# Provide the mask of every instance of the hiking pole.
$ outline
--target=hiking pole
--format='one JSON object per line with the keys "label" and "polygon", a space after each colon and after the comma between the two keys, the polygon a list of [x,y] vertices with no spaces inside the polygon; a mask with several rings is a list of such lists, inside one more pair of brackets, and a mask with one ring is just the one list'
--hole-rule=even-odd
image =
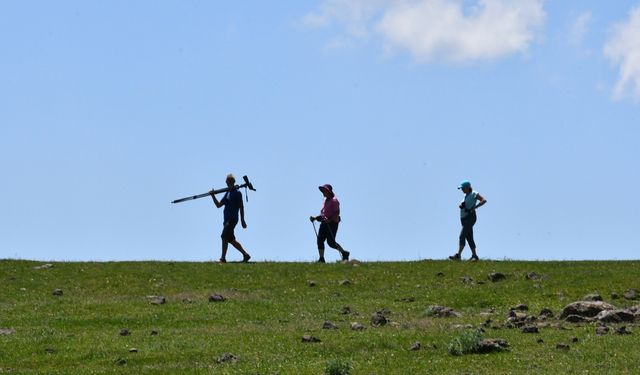
{"label": "hiking pole", "polygon": [[318,237],[318,233],[316,228],[315,223],[313,216],[309,218],[312,223],[316,237],[317,239]]}
{"label": "hiking pole", "polygon": [[253,191],[257,191],[256,190],[246,175],[243,178],[245,183],[240,185],[236,185],[232,188],[228,188],[230,187],[215,190],[205,193],[174,200],[170,203],[174,203],[173,204],[191,200],[193,200],[209,196],[212,194],[217,194],[227,192],[233,189],[245,188]]}

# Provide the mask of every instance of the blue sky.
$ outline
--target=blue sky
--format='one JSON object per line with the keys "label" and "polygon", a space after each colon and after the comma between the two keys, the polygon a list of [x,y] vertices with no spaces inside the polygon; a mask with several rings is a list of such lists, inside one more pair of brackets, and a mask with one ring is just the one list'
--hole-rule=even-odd
{"label": "blue sky", "polygon": [[[237,236],[256,260],[311,261],[317,257],[313,229],[307,218],[323,204],[317,185],[331,182],[341,202],[343,219],[337,239],[358,260],[409,260],[446,257],[455,251],[459,229],[457,184],[466,177],[489,201],[480,211],[475,233],[480,257],[496,259],[638,259],[637,198],[640,125],[640,2],[505,0],[466,1],[444,0],[389,1],[329,0],[263,2],[145,1],[25,1],[0,3],[0,197],[0,257],[48,260],[215,260],[219,255],[222,214],[208,198],[172,206],[170,200],[224,186],[226,173],[248,174],[257,188],[246,205],[248,230],[236,229]],[[241,259],[232,250],[229,259]]]}

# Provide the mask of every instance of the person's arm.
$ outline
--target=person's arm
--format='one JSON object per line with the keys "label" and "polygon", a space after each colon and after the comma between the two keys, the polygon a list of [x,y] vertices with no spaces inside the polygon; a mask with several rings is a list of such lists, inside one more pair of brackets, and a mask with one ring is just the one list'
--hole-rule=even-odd
{"label": "person's arm", "polygon": [[487,201],[484,197],[479,194],[478,193],[476,198],[478,202],[473,208],[474,210],[482,206],[487,203]]}
{"label": "person's arm", "polygon": [[[218,201],[218,200],[213,192],[214,192],[213,188],[210,192],[210,194],[216,207],[219,208],[223,206],[226,202],[225,202]],[[224,197],[223,200],[224,201]]]}

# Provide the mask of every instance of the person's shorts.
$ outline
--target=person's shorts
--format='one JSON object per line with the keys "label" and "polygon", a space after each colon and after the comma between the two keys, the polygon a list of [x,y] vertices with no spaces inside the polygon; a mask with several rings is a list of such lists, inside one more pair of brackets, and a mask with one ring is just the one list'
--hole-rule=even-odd
{"label": "person's shorts", "polygon": [[235,237],[234,230],[238,222],[237,220],[230,220],[225,222],[221,236],[222,240],[223,240],[228,242],[235,241]]}

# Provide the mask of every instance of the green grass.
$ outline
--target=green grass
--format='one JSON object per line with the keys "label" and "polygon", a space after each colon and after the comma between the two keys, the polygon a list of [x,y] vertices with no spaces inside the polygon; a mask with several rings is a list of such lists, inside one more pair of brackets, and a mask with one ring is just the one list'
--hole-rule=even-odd
{"label": "green grass", "polygon": [[[622,299],[610,301],[609,294],[640,287],[640,262],[454,262],[438,261],[348,264],[266,263],[242,264],[143,262],[95,263],[55,263],[52,269],[34,270],[39,262],[0,260],[0,328],[14,328],[17,333],[0,337],[0,373],[93,374],[109,373],[314,374],[325,374],[330,363],[351,365],[351,374],[557,374],[637,374],[640,361],[640,328],[627,325],[634,334],[595,336],[595,325],[567,326],[572,329],[542,328],[539,334],[525,334],[516,329],[488,329],[483,337],[507,339],[511,349],[501,353],[452,356],[446,347],[466,329],[458,325],[478,325],[488,318],[479,314],[494,308],[495,312],[490,318],[497,324],[504,323],[509,308],[524,302],[536,316],[543,307],[551,308],[556,314],[567,304],[595,291],[601,293],[605,300],[623,308],[639,303]],[[459,318],[428,317],[426,311],[431,304],[450,307],[464,314]],[[389,308],[391,323],[381,327],[372,327],[369,322],[372,313]],[[503,272],[508,279],[494,284],[486,280],[489,272]],[[161,295],[167,298],[166,305],[150,305],[147,295]],[[225,353],[234,353],[239,361],[219,364],[217,359]],[[208,303],[208,295],[218,292],[228,299],[221,303]],[[300,338],[306,333],[322,339],[320,343],[303,343]],[[524,276],[530,270],[546,277],[541,281],[526,280]],[[339,326],[338,330],[322,330],[322,323],[328,319]],[[360,322],[368,328],[360,332],[349,329],[350,322]],[[556,350],[555,345],[560,342],[572,345],[569,351]],[[420,351],[407,350],[417,340],[423,344]],[[341,315],[342,306],[350,306],[354,315]],[[485,283],[462,283],[463,275]],[[57,287],[65,292],[60,298],[51,294]],[[119,336],[120,329],[129,329],[130,336]],[[352,282],[347,286],[338,285],[345,278]],[[114,364],[120,358],[127,360],[125,365]],[[307,286],[310,279],[318,284],[313,287]],[[400,301],[413,296],[414,302]],[[158,330],[158,336],[150,335],[151,330]]]}

